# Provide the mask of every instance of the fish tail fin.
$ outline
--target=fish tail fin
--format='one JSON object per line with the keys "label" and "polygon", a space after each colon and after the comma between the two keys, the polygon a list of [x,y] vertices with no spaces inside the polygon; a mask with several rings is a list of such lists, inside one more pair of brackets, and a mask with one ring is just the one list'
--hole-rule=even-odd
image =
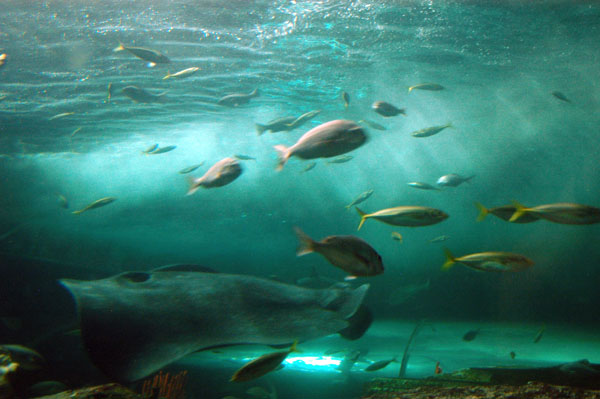
{"label": "fish tail fin", "polygon": [[410,86],[408,89],[408,93],[409,93],[416,87],[414,86]]}
{"label": "fish tail fin", "polygon": [[356,210],[359,215],[360,215],[361,219],[361,220],[357,229],[359,231],[366,220],[368,216],[368,215],[359,208],[357,207],[355,207]]}
{"label": "fish tail fin", "polygon": [[513,215],[510,217],[509,222],[514,222],[527,212],[527,208],[514,199],[513,201],[512,201],[516,209]]}
{"label": "fish tail fin", "polygon": [[71,212],[72,214],[77,215],[81,214],[84,210],[82,209],[80,210],[78,210]]}
{"label": "fish tail fin", "polygon": [[289,350],[290,353],[294,352],[301,353],[302,351],[298,349],[297,348],[298,340],[296,339],[293,343]]}
{"label": "fish tail fin", "polygon": [[281,171],[288,160],[290,156],[290,152],[288,148],[282,145],[273,146],[277,152],[277,156],[278,154],[279,161],[278,165],[276,169],[276,170]]}
{"label": "fish tail fin", "polygon": [[124,43],[119,42],[119,46],[113,49],[113,52],[117,52],[125,50],[125,48],[123,44]]}
{"label": "fish tail fin", "polygon": [[448,248],[444,248],[444,252],[446,257],[446,260],[441,269],[445,271],[450,269],[456,262],[456,260]]}
{"label": "fish tail fin", "polygon": [[188,181],[189,187],[187,192],[186,195],[187,196],[194,194],[200,187],[200,186],[195,178],[191,176],[188,176]]}
{"label": "fish tail fin", "polygon": [[293,227],[299,241],[299,245],[296,251],[296,256],[302,256],[314,252],[314,247],[315,241],[313,240],[298,227]]}
{"label": "fish tail fin", "polygon": [[479,222],[483,221],[485,219],[489,212],[490,211],[479,202],[475,202],[475,206],[478,208],[479,212],[478,217],[477,215],[476,221]]}
{"label": "fish tail fin", "polygon": [[172,77],[172,76],[169,71],[166,76],[165,74],[165,76],[161,79],[165,80]]}
{"label": "fish tail fin", "polygon": [[251,97],[258,97],[260,94],[258,88],[255,88],[250,94]]}
{"label": "fish tail fin", "polygon": [[453,122],[450,122],[446,124],[446,127],[449,128],[454,128],[453,124],[451,123]]}
{"label": "fish tail fin", "polygon": [[408,115],[407,114],[405,109],[400,109],[399,112],[399,114],[402,114],[404,116]]}
{"label": "fish tail fin", "polygon": [[262,135],[267,129],[266,126],[256,123],[255,124],[255,128],[258,136]]}
{"label": "fish tail fin", "polygon": [[471,176],[466,178],[465,181],[466,182],[470,182],[470,180],[474,178],[476,175],[471,175]]}

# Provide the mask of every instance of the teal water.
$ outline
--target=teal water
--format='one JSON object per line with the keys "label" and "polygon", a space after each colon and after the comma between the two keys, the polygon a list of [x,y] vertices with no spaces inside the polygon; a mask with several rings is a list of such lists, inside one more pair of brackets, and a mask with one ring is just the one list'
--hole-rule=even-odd
{"label": "teal water", "polygon": [[[169,263],[198,263],[223,272],[275,277],[291,284],[316,269],[321,276],[340,281],[346,274],[316,254],[296,258],[295,225],[317,240],[330,235],[354,234],[370,243],[384,259],[385,275],[357,280],[372,284],[366,302],[378,322],[412,323],[422,319],[453,323],[521,323],[529,326],[558,325],[597,332],[600,317],[598,225],[572,226],[541,221],[529,224],[510,224],[491,215],[478,224],[475,200],[493,208],[517,200],[529,206],[562,202],[600,206],[599,190],[600,6],[594,2],[540,1],[336,1],[134,1],[7,1],[0,3],[0,52],[9,56],[0,70],[0,246],[5,279],[4,317],[23,321],[17,330],[4,326],[0,336],[6,342],[32,343],[40,331],[52,330],[65,316],[38,287],[62,277],[92,279],[130,270],[146,270]],[[308,162],[293,157],[279,173],[274,145],[291,145],[311,128],[335,119],[372,120],[387,127],[384,132],[365,126],[369,139],[345,164],[329,164],[321,158],[313,170],[302,172]],[[344,206],[369,188],[375,193],[359,207],[370,212],[399,205],[422,205],[440,209],[451,216],[442,223],[420,228],[394,227],[370,219],[358,233],[359,215]],[[507,251],[527,255],[536,265],[519,273],[479,273],[458,265],[446,273],[439,270],[444,261],[443,246],[457,255],[486,251]],[[257,160],[242,161],[243,175],[230,185],[185,196],[188,182],[178,170],[205,161],[192,175],[201,176],[216,161],[235,154],[246,154]],[[257,136],[255,124],[319,109],[321,113],[299,129]],[[434,182],[450,172],[474,177],[469,183],[436,191],[420,191],[406,185],[411,181]],[[172,60],[154,67],[126,52],[112,52],[120,43],[159,50]],[[121,93],[127,85],[137,85],[155,94],[166,92],[161,103],[137,104]],[[257,87],[261,94],[246,105],[231,109],[216,104],[223,95],[250,92]],[[384,118],[372,111],[371,103],[382,100],[406,109],[407,116]],[[102,197],[117,197],[115,203],[78,215],[70,213]],[[430,138],[413,138],[412,131],[448,123],[454,126]],[[55,261],[51,271],[27,270],[27,261],[16,263],[15,258]],[[154,144],[178,146],[173,152],[145,156],[141,152]],[[166,74],[196,66],[201,70],[186,79],[162,79]],[[408,86],[428,82],[442,84],[445,91],[408,91]],[[588,359],[598,361],[600,341],[591,339]],[[562,359],[548,346],[545,360]],[[443,234],[450,238],[440,244],[428,241]],[[350,106],[345,108],[340,93],[350,94]],[[394,231],[402,233],[403,244],[390,238]],[[62,209],[58,195],[66,197],[70,208]],[[356,343],[369,348],[369,333]],[[555,90],[564,94],[570,103],[554,97]],[[113,88],[112,99],[106,101],[109,82]]]}

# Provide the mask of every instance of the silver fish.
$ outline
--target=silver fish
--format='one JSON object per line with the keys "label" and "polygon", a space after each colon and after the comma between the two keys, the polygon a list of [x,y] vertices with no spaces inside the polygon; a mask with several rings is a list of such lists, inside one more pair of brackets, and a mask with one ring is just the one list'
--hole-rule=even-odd
{"label": "silver fish", "polygon": [[449,174],[441,177],[437,180],[436,185],[444,187],[456,187],[463,183],[471,180],[475,175],[470,176],[468,177],[464,177],[457,174]]}
{"label": "silver fish", "polygon": [[217,102],[220,105],[230,107],[236,107],[245,104],[249,103],[250,99],[254,98],[259,96],[259,92],[258,89],[254,89],[253,91],[247,94],[237,93],[225,96],[219,99]]}
{"label": "silver fish", "polygon": [[367,214],[357,207],[355,208],[361,217],[361,220],[358,229],[358,231],[369,217],[390,225],[412,227],[433,225],[439,223],[448,218],[447,214],[440,210],[432,208],[419,206],[399,206],[401,207],[388,208],[369,214]]}
{"label": "silver fish", "polygon": [[443,125],[430,127],[419,130],[412,133],[410,134],[414,137],[421,138],[425,137],[429,137],[439,133],[443,130],[447,128],[452,127],[452,123],[447,123],[449,124]]}
{"label": "silver fish", "polygon": [[203,160],[201,163],[187,167],[183,169],[178,172],[180,174],[186,174],[191,172],[197,169],[205,163]]}
{"label": "silver fish", "polygon": [[331,164],[337,164],[344,163],[348,162],[353,159],[353,156],[349,155],[342,155],[326,162],[326,163]]}
{"label": "silver fish", "polygon": [[134,47],[126,46],[121,43],[118,47],[112,51],[117,52],[125,50],[137,57],[141,59],[149,62],[151,66],[161,63],[169,63],[170,59],[163,54],[158,51],[151,49],[139,47]]}
{"label": "silver fish", "polygon": [[131,85],[126,87],[122,89],[123,94],[131,99],[136,102],[143,103],[149,103],[160,102],[164,101],[165,96],[166,92],[161,93],[156,95],[136,86]]}
{"label": "silver fish", "polygon": [[358,195],[350,204],[346,205],[346,209],[350,209],[351,207],[361,203],[368,199],[374,192],[374,190],[370,189]]}
{"label": "silver fish", "polygon": [[287,116],[289,117],[284,117],[272,120],[264,124],[255,123],[255,127],[256,131],[259,136],[263,134],[264,132],[268,132],[273,133],[281,131],[288,131],[292,129],[291,124],[298,119],[292,116]]}
{"label": "silver fish", "polygon": [[196,192],[200,187],[209,188],[221,187],[232,182],[240,176],[243,170],[240,164],[237,160],[228,157],[223,159],[216,163],[200,178],[190,178],[190,186],[187,195],[190,195]]}
{"label": "silver fish", "polygon": [[73,211],[72,214],[80,214],[89,210],[90,210],[105,206],[117,200],[116,199],[115,197],[105,197],[91,203],[85,207],[79,210]]}
{"label": "silver fish", "polygon": [[253,157],[248,155],[240,154],[235,154],[234,157],[235,158],[239,160],[252,160],[256,161],[256,158]]}
{"label": "silver fish", "polygon": [[316,116],[322,111],[318,110],[314,110],[306,113],[300,116],[290,123],[290,130],[296,129],[312,119]]}
{"label": "silver fish", "polygon": [[394,362],[398,362],[395,356],[394,358],[386,360],[379,361],[371,363],[371,364],[364,370],[369,372],[376,371],[382,369],[386,367],[391,363]]}
{"label": "silver fish", "polygon": [[427,183],[421,182],[408,182],[407,185],[414,188],[424,190],[434,190],[439,191],[440,189],[433,186]]}
{"label": "silver fish", "polygon": [[176,78],[180,79],[188,77],[192,75],[197,72],[200,68],[198,67],[191,67],[180,71],[173,74],[168,73],[163,79],[164,80],[171,78]]}
{"label": "silver fish", "polygon": [[551,94],[558,99],[562,101],[570,103],[571,102],[566,96],[566,95],[561,92],[557,91],[553,91]]}
{"label": "silver fish", "polygon": [[316,168],[317,163],[315,162],[309,162],[302,171],[302,172],[306,172],[312,170],[315,166]]}
{"label": "silver fish", "polygon": [[172,151],[178,147],[174,145],[169,145],[171,146],[160,147],[148,153],[149,155],[153,155],[166,153]]}

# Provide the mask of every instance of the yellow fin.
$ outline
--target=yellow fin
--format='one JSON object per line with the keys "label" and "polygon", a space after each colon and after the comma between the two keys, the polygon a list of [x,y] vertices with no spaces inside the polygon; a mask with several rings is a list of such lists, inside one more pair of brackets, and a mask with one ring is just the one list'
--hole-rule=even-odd
{"label": "yellow fin", "polygon": [[357,229],[358,230],[360,230],[362,226],[368,217],[368,215],[359,208],[357,207],[354,208],[356,209],[358,214],[361,216],[361,220]]}
{"label": "yellow fin", "polygon": [[119,43],[119,46],[112,50],[115,52],[121,51],[125,50],[125,48],[123,44],[121,43]]}
{"label": "yellow fin", "polygon": [[408,93],[410,93],[415,87],[416,86],[412,86],[408,88]]}
{"label": "yellow fin", "polygon": [[516,209],[515,213],[513,214],[509,220],[509,222],[514,222],[524,214],[526,213],[528,209],[517,201],[514,200],[512,201]]}
{"label": "yellow fin", "polygon": [[298,349],[297,348],[298,340],[296,339],[293,343],[289,350],[290,354],[292,352],[302,353],[302,351]]}
{"label": "yellow fin", "polygon": [[293,227],[299,241],[299,245],[296,251],[296,256],[302,256],[314,252],[314,246],[315,242],[306,234],[298,227]]}
{"label": "yellow fin", "polygon": [[448,270],[456,263],[456,259],[449,250],[450,249],[444,248],[444,252],[446,257],[446,260],[442,267],[443,272],[444,271]]}
{"label": "yellow fin", "polygon": [[476,221],[479,222],[483,221],[485,219],[489,212],[490,211],[486,208],[480,203],[479,202],[475,202],[475,206],[478,208],[479,212],[478,217],[477,215]]}

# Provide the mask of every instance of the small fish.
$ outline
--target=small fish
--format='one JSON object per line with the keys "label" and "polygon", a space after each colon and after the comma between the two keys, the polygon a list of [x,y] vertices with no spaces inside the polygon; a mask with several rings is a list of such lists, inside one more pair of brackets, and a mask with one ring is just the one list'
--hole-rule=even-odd
{"label": "small fish", "polygon": [[173,74],[167,73],[167,75],[162,79],[165,80],[171,78],[176,78],[180,79],[188,77],[192,75],[197,72],[200,68],[198,67],[191,67],[180,71]]}
{"label": "small fish", "polygon": [[385,117],[391,117],[396,116],[400,114],[406,116],[405,109],[400,109],[389,103],[381,101],[378,101],[372,104],[372,109],[379,114]]}
{"label": "small fish", "polygon": [[320,125],[312,129],[306,133],[291,147],[286,147],[282,145],[278,145],[274,147],[278,154],[279,160],[277,170],[281,170],[284,166],[290,157],[295,156],[302,159],[326,158],[338,156],[351,151],[363,145],[367,141],[367,137],[363,128],[352,121],[346,120],[335,120]]}
{"label": "small fish", "polygon": [[370,189],[358,195],[350,204],[346,205],[346,209],[350,209],[351,207],[361,203],[368,199],[374,192],[374,190]]}
{"label": "small fish", "polygon": [[291,352],[298,352],[297,347],[297,341],[295,341],[289,350],[274,352],[260,356],[260,357],[249,362],[236,371],[229,381],[233,382],[243,382],[252,380],[262,376],[276,369],[285,359]]}
{"label": "small fish", "polygon": [[396,357],[394,357],[394,358],[386,360],[379,361],[371,363],[371,364],[364,370],[370,372],[380,370],[386,367],[391,363],[394,362],[398,362]]}
{"label": "small fish", "polygon": [[318,242],[313,240],[300,229],[296,227],[295,231],[300,243],[296,252],[297,256],[302,256],[314,252],[318,253],[324,257],[333,265],[345,271],[351,276],[375,276],[383,273],[384,269],[381,257],[366,241],[354,236],[329,236]]}
{"label": "small fish", "polygon": [[60,207],[64,209],[68,209],[69,208],[69,204],[67,199],[64,195],[60,194],[57,194],[58,202]]}
{"label": "small fish", "polygon": [[367,126],[376,130],[383,131],[387,130],[388,129],[384,126],[378,123],[367,119],[365,119],[358,121],[359,124],[363,124]]}
{"label": "small fish", "polygon": [[456,187],[465,182],[469,182],[475,175],[468,177],[463,177],[457,174],[449,174],[441,177],[437,180],[436,185],[444,187]]}
{"label": "small fish", "polygon": [[106,197],[97,200],[91,203],[85,207],[79,210],[71,212],[73,213],[71,214],[80,214],[89,210],[90,210],[105,206],[115,201],[116,201],[117,198],[113,197]]}
{"label": "small fish", "polygon": [[302,172],[306,172],[312,170],[315,166],[316,168],[317,163],[313,161],[314,162],[309,162],[305,167]]}
{"label": "small fish", "polygon": [[78,132],[82,130],[82,127],[79,127],[77,128],[72,132],[70,136],[71,138],[75,136]]}
{"label": "small fish", "polygon": [[441,85],[434,83],[421,83],[423,84],[419,84],[412,86],[411,85],[408,89],[409,94],[412,90],[418,89],[417,90],[438,91],[444,90],[445,88]]}
{"label": "small fish", "polygon": [[435,366],[434,373],[437,375],[442,374],[443,371],[441,367],[440,366],[440,362],[438,361]]}
{"label": "small fish", "polygon": [[558,99],[563,101],[566,102],[571,103],[571,101],[561,92],[557,91],[553,91],[551,94]]}
{"label": "small fish", "polygon": [[164,101],[165,96],[166,92],[161,93],[156,95],[149,92],[144,89],[131,85],[126,87],[122,89],[123,94],[130,98],[135,102],[142,103],[149,103],[160,102]]}
{"label": "small fish", "polygon": [[[514,205],[508,205],[491,208],[488,209],[479,202],[475,202],[476,207],[479,209],[479,213],[476,219],[477,223],[483,221],[488,214],[492,214],[497,217],[506,221],[510,221],[511,217],[514,215],[518,208]],[[511,222],[516,223],[529,223],[534,222],[540,220],[540,217],[534,214],[526,213]]]}
{"label": "small fish", "polygon": [[252,160],[256,161],[256,157],[255,159],[254,157],[242,154],[235,154],[233,157],[239,160]]}
{"label": "small fish", "polygon": [[174,145],[168,145],[170,146],[160,147],[155,149],[155,150],[148,153],[149,155],[153,155],[166,153],[172,151],[178,147]]}
{"label": "small fish", "polygon": [[511,359],[515,359],[516,355],[517,354],[513,351],[511,351],[510,354]]}
{"label": "small fish", "polygon": [[113,85],[112,83],[108,83],[107,90],[107,101],[105,102],[110,103],[111,101],[111,99],[113,91]]}
{"label": "small fish", "polygon": [[253,91],[247,94],[237,93],[225,96],[218,100],[217,103],[222,106],[232,107],[236,107],[245,104],[249,103],[250,99],[254,98],[259,96],[259,92],[258,89],[254,89]]}
{"label": "small fish", "polygon": [[510,222],[514,222],[525,215],[533,215],[551,222],[562,224],[575,225],[586,225],[600,223],[600,208],[584,205],[572,203],[559,203],[536,206],[537,207],[528,208],[514,201],[516,210],[509,220]]}
{"label": "small fish", "polygon": [[544,334],[546,327],[544,324],[537,333],[535,337],[534,338],[533,343],[538,343],[542,338]]}
{"label": "small fish", "polygon": [[319,110],[314,110],[306,113],[302,115],[297,118],[293,122],[289,124],[289,130],[292,130],[297,128],[301,126],[322,112]]}
{"label": "small fish", "polygon": [[431,185],[427,183],[421,182],[408,182],[407,185],[414,188],[424,190],[431,190],[440,191],[440,189]]}
{"label": "small fish", "polygon": [[62,118],[76,114],[73,112],[65,112],[67,113],[63,113],[57,114],[49,118],[50,121]]}
{"label": "small fish", "polygon": [[357,207],[355,207],[361,219],[358,229],[359,230],[368,218],[372,218],[387,224],[398,226],[414,227],[421,226],[425,226],[439,223],[448,218],[447,214],[440,210],[432,208],[419,206],[400,206],[381,210],[368,215]]}
{"label": "small fish", "polygon": [[436,243],[445,241],[449,239],[450,237],[446,235],[443,235],[436,237],[430,240],[429,239],[429,243]]}
{"label": "small fish", "polygon": [[344,163],[348,162],[353,159],[353,156],[349,155],[343,155],[341,156],[328,161],[326,161],[326,163],[331,164],[337,164]]}
{"label": "small fish", "polygon": [[272,120],[264,124],[255,123],[255,127],[256,131],[259,136],[263,134],[264,132],[268,132],[273,133],[281,131],[288,131],[292,129],[292,123],[298,119],[292,116],[287,116],[289,117],[284,117]]}
{"label": "small fish", "polygon": [[170,59],[163,54],[156,50],[146,48],[138,47],[132,47],[126,46],[121,43],[118,47],[112,51],[117,52],[125,50],[137,57],[145,61],[148,61],[150,66],[154,66],[159,63],[161,64],[170,63]]}
{"label": "small fish", "polygon": [[449,124],[443,125],[430,127],[419,130],[412,133],[410,134],[414,137],[420,138],[433,136],[433,135],[437,134],[443,130],[452,127],[452,123],[447,123]]}
{"label": "small fish", "polygon": [[201,163],[187,167],[183,169],[178,172],[180,174],[186,174],[191,172],[197,169],[204,164],[204,161],[201,162]]}
{"label": "small fish", "polygon": [[465,341],[469,342],[474,340],[476,338],[480,331],[480,329],[476,329],[478,330],[471,330],[467,332],[463,335],[462,340]]}
{"label": "small fish", "polygon": [[392,239],[401,243],[403,242],[403,238],[401,234],[397,232],[392,232],[391,235]]}
{"label": "small fish", "polygon": [[344,91],[341,94],[342,99],[344,103],[344,107],[347,108],[349,107],[350,99],[350,97],[348,93]]}
{"label": "small fish", "polygon": [[190,195],[196,192],[200,187],[207,188],[212,188],[221,187],[231,183],[242,174],[243,170],[239,162],[232,158],[225,158],[215,163],[201,178],[189,178],[190,186],[186,195]]}
{"label": "small fish", "polygon": [[442,270],[447,270],[452,267],[455,263],[460,263],[467,267],[480,271],[493,272],[515,272],[523,270],[533,266],[534,262],[525,256],[518,254],[506,252],[488,252],[476,253],[455,258],[448,249],[444,249],[446,257],[446,261],[442,267]]}
{"label": "small fish", "polygon": [[144,154],[149,154],[158,149],[159,145],[157,142],[156,144],[152,145],[141,152]]}
{"label": "small fish", "polygon": [[4,54],[0,54],[0,68],[2,68],[5,64],[7,60],[7,54],[3,53]]}

